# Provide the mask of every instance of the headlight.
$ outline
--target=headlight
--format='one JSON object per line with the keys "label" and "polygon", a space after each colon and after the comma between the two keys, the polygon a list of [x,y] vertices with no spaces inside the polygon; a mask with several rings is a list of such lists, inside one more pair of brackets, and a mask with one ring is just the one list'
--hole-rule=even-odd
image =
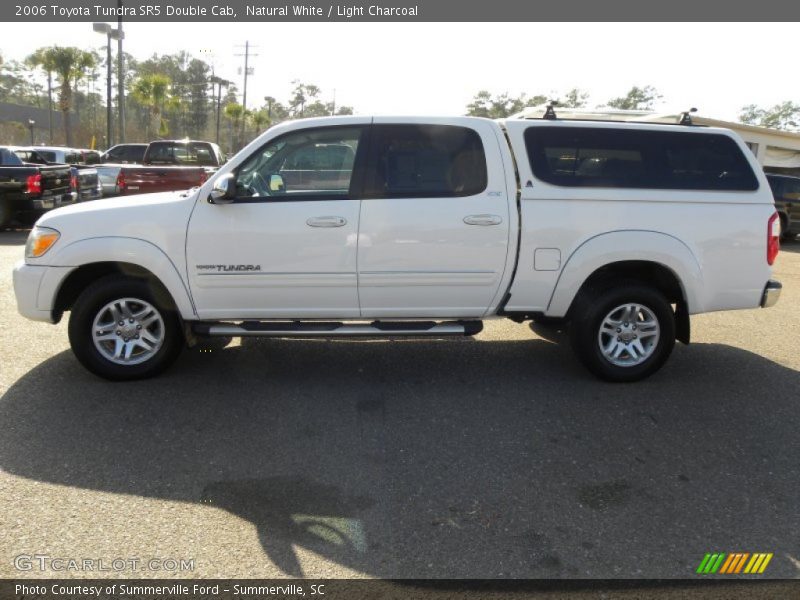
{"label": "headlight", "polygon": [[60,236],[59,232],[51,228],[35,226],[32,230],[28,237],[26,244],[25,253],[26,258],[37,258],[43,256],[56,242]]}

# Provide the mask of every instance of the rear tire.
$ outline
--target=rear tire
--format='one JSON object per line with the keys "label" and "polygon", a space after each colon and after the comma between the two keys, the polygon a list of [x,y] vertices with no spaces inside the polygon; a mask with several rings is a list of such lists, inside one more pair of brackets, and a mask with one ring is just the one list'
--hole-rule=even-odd
{"label": "rear tire", "polygon": [[68,330],[72,350],[83,366],[98,376],[115,381],[142,379],[160,374],[178,357],[184,343],[179,316],[173,308],[165,290],[148,281],[119,275],[110,275],[99,280],[85,289],[72,307]]}
{"label": "rear tire", "polygon": [[14,212],[11,207],[7,202],[0,201],[0,230],[6,229],[10,224],[14,216]]}
{"label": "rear tire", "polygon": [[660,291],[637,282],[624,281],[596,290],[584,290],[573,308],[570,335],[572,346],[579,359],[594,375],[604,380],[614,382],[634,382],[648,377],[661,368],[671,353],[675,343],[675,318],[671,305]]}
{"label": "rear tire", "polygon": [[794,237],[794,235],[789,233],[788,228],[788,218],[783,214],[779,213],[781,231],[780,242],[788,241],[789,239]]}

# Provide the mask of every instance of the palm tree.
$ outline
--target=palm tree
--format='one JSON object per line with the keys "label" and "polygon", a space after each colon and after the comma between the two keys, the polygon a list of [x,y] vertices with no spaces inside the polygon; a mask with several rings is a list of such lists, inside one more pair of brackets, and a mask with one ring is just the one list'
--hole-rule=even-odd
{"label": "palm tree", "polygon": [[40,48],[25,59],[25,63],[32,68],[41,67],[47,76],[48,90],[48,106],[49,136],[48,142],[52,144],[53,132],[53,117],[52,78],[54,66],[49,56],[45,54],[46,48]]}
{"label": "palm tree", "polygon": [[224,111],[225,116],[230,120],[231,126],[231,141],[230,139],[231,152],[238,150],[240,144],[238,142],[234,142],[234,136],[233,131],[240,131],[240,124],[244,115],[244,108],[242,105],[232,101],[225,106]]}
{"label": "palm tree", "polygon": [[133,82],[132,95],[138,103],[148,108],[151,116],[146,125],[146,138],[150,140],[150,130],[151,122],[156,123],[158,136],[166,136],[169,130],[167,121],[163,117],[163,113],[167,104],[172,104],[174,100],[170,93],[171,80],[168,76],[158,73],[154,73],[141,76]]}
{"label": "palm tree", "polygon": [[96,65],[96,59],[93,53],[74,47],[53,46],[46,48],[41,48],[34,52],[28,59],[29,64],[40,67],[47,73],[49,83],[54,73],[59,81],[59,107],[62,112],[66,143],[68,147],[73,145],[73,140],[70,113],[72,108],[73,86],[85,75],[87,71]]}
{"label": "palm tree", "polygon": [[253,125],[256,130],[256,135],[260,134],[264,130],[272,123],[267,113],[262,109],[251,112],[250,119]]}

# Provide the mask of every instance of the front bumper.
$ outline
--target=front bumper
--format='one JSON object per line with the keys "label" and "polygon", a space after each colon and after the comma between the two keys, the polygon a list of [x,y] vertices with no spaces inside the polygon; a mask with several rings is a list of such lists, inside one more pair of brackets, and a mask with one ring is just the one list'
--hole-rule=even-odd
{"label": "front bumper", "polygon": [[54,304],[57,293],[66,277],[73,271],[75,267],[62,267],[31,265],[26,264],[24,260],[20,260],[15,265],[13,272],[13,283],[19,314],[31,320],[55,323],[60,319],[60,314],[54,314]]}
{"label": "front bumper", "polygon": [[782,289],[782,285],[779,281],[769,280],[766,285],[762,297],[760,305],[763,308],[768,308],[773,306],[778,302]]}
{"label": "front bumper", "polygon": [[38,321],[53,322],[51,310],[40,310],[37,305],[39,289],[47,267],[26,265],[23,259],[15,264],[13,272],[13,283],[18,309],[21,315],[29,319]]}
{"label": "front bumper", "polygon": [[96,188],[81,189],[79,196],[79,201],[83,202],[88,201],[99,199],[103,197],[102,187],[99,186]]}
{"label": "front bumper", "polygon": [[77,201],[78,194],[75,192],[70,192],[61,195],[53,196],[49,196],[32,200],[32,208],[35,210],[48,210],[71,204]]}

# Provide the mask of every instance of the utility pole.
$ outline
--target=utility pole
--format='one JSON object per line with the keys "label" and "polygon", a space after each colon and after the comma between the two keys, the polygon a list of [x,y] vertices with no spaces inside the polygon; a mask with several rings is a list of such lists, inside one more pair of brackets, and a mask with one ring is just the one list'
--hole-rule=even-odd
{"label": "utility pole", "polygon": [[112,144],[113,116],[112,109],[112,64],[111,43],[112,39],[120,40],[123,34],[117,29],[112,28],[108,23],[93,23],[93,31],[107,36],[107,101],[106,105],[107,111],[107,123],[106,148],[110,148]]}
{"label": "utility pole", "polygon": [[47,74],[48,90],[48,118],[49,136],[48,143],[53,145],[53,109],[52,86],[52,72],[48,70]]}
{"label": "utility pole", "polygon": [[112,146],[112,126],[113,121],[112,110],[112,67],[111,38],[109,35],[107,38],[107,100],[106,104],[107,110],[107,131],[106,150]]}
{"label": "utility pole", "polygon": [[272,109],[273,103],[275,100],[274,98],[270,96],[265,96],[264,99],[268,106],[268,118],[271,125],[272,117]]}
{"label": "utility pole", "polygon": [[217,105],[216,110],[216,132],[215,141],[219,146],[220,129],[221,107],[221,97],[222,83],[221,79],[218,83]]}
{"label": "utility pole", "polygon": [[117,4],[119,9],[118,26],[117,30],[118,34],[118,63],[117,67],[118,71],[118,124],[119,136],[118,141],[124,143],[126,138],[125,131],[125,77],[124,68],[123,41],[124,37],[122,19],[122,0],[118,0]]}
{"label": "utility pole", "polygon": [[247,81],[250,74],[249,60],[250,56],[256,57],[259,55],[251,52],[251,46],[247,40],[244,46],[244,53],[234,55],[238,57],[244,56],[243,95],[242,104],[243,108],[242,129],[241,134],[242,138],[241,142],[244,143],[245,132],[246,128],[247,95]]}
{"label": "utility pole", "polygon": [[212,99],[214,93],[213,86],[217,84],[216,113],[216,136],[215,140],[217,144],[219,144],[221,113],[221,91],[223,86],[227,87],[231,85],[231,82],[218,77],[214,75],[210,79],[212,86]]}

